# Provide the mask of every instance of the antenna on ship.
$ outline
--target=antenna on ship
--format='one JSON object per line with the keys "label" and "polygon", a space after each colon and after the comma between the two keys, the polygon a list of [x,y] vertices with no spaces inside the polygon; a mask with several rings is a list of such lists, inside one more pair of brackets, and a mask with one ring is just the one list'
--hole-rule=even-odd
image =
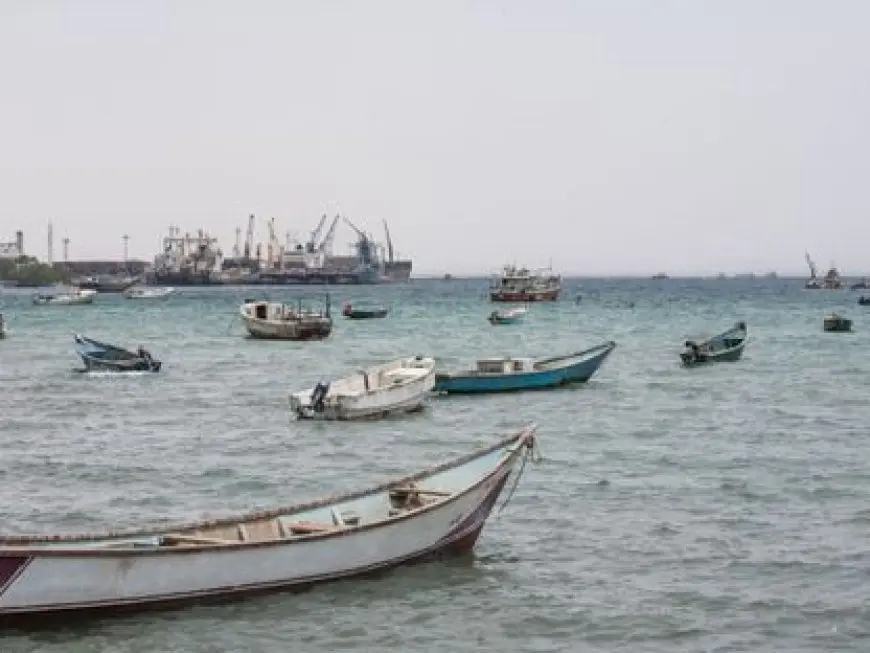
{"label": "antenna on ship", "polygon": [[50,268],[53,264],[53,227],[50,221],[47,228],[47,263]]}

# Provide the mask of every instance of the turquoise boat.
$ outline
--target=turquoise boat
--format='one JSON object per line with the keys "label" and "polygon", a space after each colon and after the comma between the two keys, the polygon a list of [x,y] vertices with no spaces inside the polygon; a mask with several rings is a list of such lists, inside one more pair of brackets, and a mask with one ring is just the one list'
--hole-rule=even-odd
{"label": "turquoise boat", "polygon": [[528,358],[494,358],[478,360],[474,369],[460,372],[436,374],[434,391],[444,393],[486,393],[553,388],[570,383],[581,383],[587,381],[598,369],[616,346],[616,342],[610,341],[586,350],[561,356],[535,360]]}
{"label": "turquoise boat", "polygon": [[687,340],[685,344],[685,349],[681,352],[680,356],[683,366],[690,367],[717,362],[733,362],[740,359],[747,341],[748,334],[745,322],[740,321],[732,328],[718,335],[703,341]]}

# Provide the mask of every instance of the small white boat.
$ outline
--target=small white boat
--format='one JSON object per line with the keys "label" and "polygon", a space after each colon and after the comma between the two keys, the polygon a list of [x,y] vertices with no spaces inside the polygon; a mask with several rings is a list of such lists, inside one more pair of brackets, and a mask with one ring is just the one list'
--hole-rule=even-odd
{"label": "small white boat", "polygon": [[295,307],[276,302],[248,300],[240,307],[240,315],[250,335],[255,338],[285,340],[319,340],[329,337],[333,324],[330,314],[329,296],[327,296],[325,310],[321,312],[310,311],[303,308],[301,301]]}
{"label": "small white boat", "polygon": [[97,294],[96,290],[85,290],[76,288],[68,291],[50,292],[42,292],[38,293],[33,296],[33,303],[36,305],[80,305],[93,303],[94,299]]}
{"label": "small white boat", "polygon": [[175,607],[186,604],[236,598],[267,591],[290,590],[472,551],[509,478],[512,493],[527,459],[533,457],[535,444],[534,427],[529,427],[485,448],[415,474],[367,489],[291,506],[233,517],[99,534],[0,536],[0,623],[13,627],[58,625],[64,618],[78,620],[85,616],[107,616],[118,612]]}
{"label": "small white boat", "polygon": [[320,383],[313,387],[290,395],[291,410],[301,419],[347,420],[380,417],[395,413],[409,412],[420,409],[435,384],[435,362],[432,358],[417,356],[396,360],[364,370],[359,373],[328,383]]}
{"label": "small white boat", "polygon": [[128,299],[159,299],[166,298],[173,294],[176,290],[172,287],[152,288],[134,286],[122,291],[122,295]]}

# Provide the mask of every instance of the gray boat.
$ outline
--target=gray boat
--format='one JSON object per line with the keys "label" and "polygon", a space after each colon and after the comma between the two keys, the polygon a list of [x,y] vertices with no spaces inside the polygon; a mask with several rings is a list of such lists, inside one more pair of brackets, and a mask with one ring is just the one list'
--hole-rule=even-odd
{"label": "gray boat", "polygon": [[746,323],[740,320],[733,328],[703,341],[687,340],[684,349],[680,356],[683,365],[689,367],[718,362],[734,362],[741,358],[748,337]]}

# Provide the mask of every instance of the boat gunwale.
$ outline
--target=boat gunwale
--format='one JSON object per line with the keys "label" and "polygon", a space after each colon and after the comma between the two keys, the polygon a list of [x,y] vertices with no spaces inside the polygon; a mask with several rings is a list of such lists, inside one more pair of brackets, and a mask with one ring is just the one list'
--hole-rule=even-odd
{"label": "boat gunwale", "polygon": [[[0,536],[0,556],[69,557],[126,557],[131,556],[200,553],[206,551],[228,551],[324,540],[329,538],[342,537],[383,527],[411,519],[454,502],[467,495],[498,474],[507,466],[512,465],[524,446],[534,446],[537,425],[531,422],[519,431],[495,443],[405,477],[386,482],[365,490],[345,492],[305,503],[208,520],[183,523],[157,524],[149,528],[130,529],[100,533],[84,533],[61,535],[14,535]],[[368,497],[460,467],[498,450],[505,449],[510,455],[503,457],[495,467],[469,485],[451,494],[416,508],[367,523],[331,530],[263,540],[204,543],[192,543],[186,546],[122,547],[89,547],[88,544],[139,537],[158,537],[186,531],[246,524],[250,522],[275,519]],[[52,548],[27,544],[71,543],[82,542],[82,548]],[[513,449],[507,449],[511,444],[517,444]]]}

